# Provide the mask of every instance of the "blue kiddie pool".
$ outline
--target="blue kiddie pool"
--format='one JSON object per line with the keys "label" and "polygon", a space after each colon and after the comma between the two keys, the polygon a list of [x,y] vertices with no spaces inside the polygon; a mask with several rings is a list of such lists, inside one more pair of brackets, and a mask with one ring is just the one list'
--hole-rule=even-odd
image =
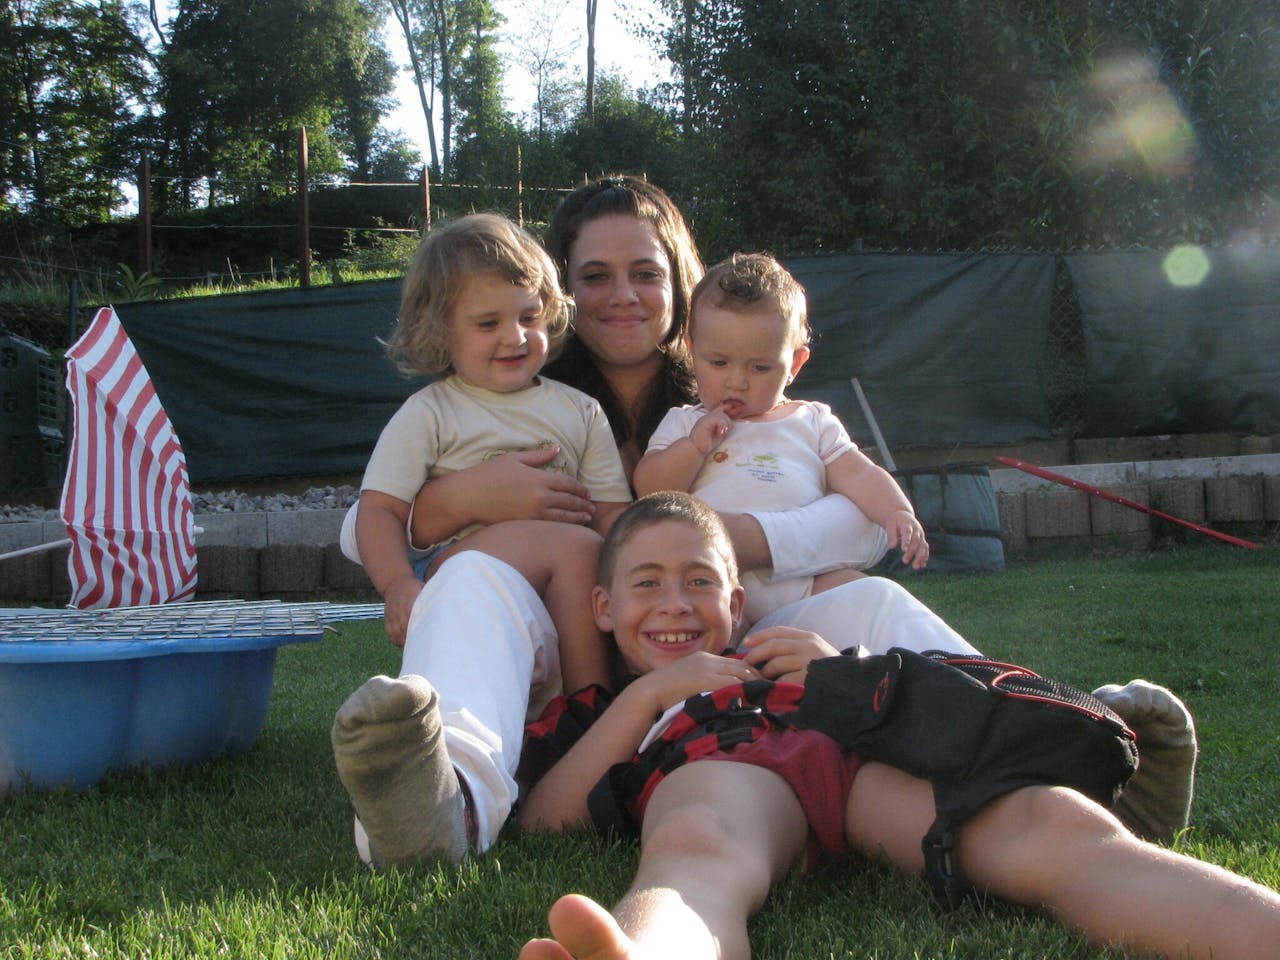
{"label": "blue kiddie pool", "polygon": [[0,612],[0,794],[27,787],[90,786],[110,770],[141,764],[156,766],[192,763],[249,750],[264,723],[269,707],[277,649],[283,644],[320,641],[328,621],[381,617],[382,604],[344,605],[231,601],[89,611],[22,610]]}

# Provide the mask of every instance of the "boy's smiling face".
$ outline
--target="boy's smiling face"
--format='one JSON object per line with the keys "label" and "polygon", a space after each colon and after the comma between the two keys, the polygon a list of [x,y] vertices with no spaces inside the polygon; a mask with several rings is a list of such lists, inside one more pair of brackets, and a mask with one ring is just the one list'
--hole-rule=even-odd
{"label": "boy's smiling face", "polygon": [[618,550],[609,587],[596,586],[592,595],[596,622],[601,631],[612,632],[628,669],[637,674],[647,673],[699,650],[720,654],[729,647],[734,624],[742,611],[744,591],[731,577],[723,558],[694,525],[681,520],[667,519],[635,531]]}

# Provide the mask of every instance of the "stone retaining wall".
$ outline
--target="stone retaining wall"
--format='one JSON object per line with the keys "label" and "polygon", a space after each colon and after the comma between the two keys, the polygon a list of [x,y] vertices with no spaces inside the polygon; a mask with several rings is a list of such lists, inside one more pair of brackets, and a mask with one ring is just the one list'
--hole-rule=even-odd
{"label": "stone retaining wall", "polygon": [[[197,539],[201,599],[311,599],[332,597],[377,599],[362,569],[342,556],[336,542],[345,510],[312,510],[283,513],[210,514],[196,517],[203,531]],[[1182,519],[1254,541],[1275,543],[1280,529],[1280,453],[1246,456],[1052,467],[1058,472]],[[992,470],[1006,557],[1011,560],[1096,551],[1142,551],[1167,542],[1208,542],[1207,536],[1134,509],[1011,469]],[[66,546],[0,562],[0,604],[65,602],[70,593],[66,572]],[[65,535],[59,522],[33,521],[0,524],[0,553],[57,540]]]}

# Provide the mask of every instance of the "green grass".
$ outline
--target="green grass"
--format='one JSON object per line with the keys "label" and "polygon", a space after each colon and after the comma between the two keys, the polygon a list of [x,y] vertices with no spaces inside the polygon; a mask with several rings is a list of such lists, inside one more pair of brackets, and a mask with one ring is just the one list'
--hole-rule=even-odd
{"label": "green grass", "polygon": [[[545,909],[559,892],[577,889],[610,903],[624,891],[635,865],[635,849],[587,835],[553,838],[508,834],[488,856],[464,865],[406,874],[371,875],[355,862],[349,807],[332,767],[326,732],[333,712],[348,692],[374,672],[394,672],[397,658],[377,623],[347,624],[324,642],[280,649],[271,714],[250,754],[184,769],[117,772],[86,792],[20,792],[0,800],[0,957],[373,957],[430,959],[514,957],[524,938],[545,933]],[[1087,687],[1140,675],[1169,685],[1184,695],[1200,723],[1202,759],[1193,829],[1179,842],[1189,851],[1280,888],[1280,828],[1276,821],[1276,786],[1280,781],[1280,725],[1275,706],[1280,689],[1280,553],[1209,547],[1115,559],[1047,562],[1012,567],[1002,574],[911,578],[906,584],[981,648]],[[967,905],[953,915],[938,914],[921,883],[854,861],[786,880],[751,927],[758,958],[1096,958],[1116,955],[1088,948],[1073,934],[1024,910],[997,903]]]}

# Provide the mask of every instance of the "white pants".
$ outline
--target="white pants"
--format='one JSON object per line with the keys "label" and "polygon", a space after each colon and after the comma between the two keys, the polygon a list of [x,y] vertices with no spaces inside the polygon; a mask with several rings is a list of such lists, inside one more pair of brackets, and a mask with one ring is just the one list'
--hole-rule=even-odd
{"label": "white pants", "polygon": [[917,652],[935,649],[961,653],[979,652],[931,610],[895,581],[879,577],[867,577],[817,594],[780,608],[754,624],[749,634],[770,626],[790,626],[816,633],[841,651],[859,645],[878,655],[897,645]]}
{"label": "white pants", "polygon": [[526,722],[539,716],[549,700],[562,690],[556,631],[539,596],[516,570],[504,562],[475,551],[464,551],[449,558],[426,584],[411,611],[400,673],[424,676],[437,691],[445,741],[452,763],[470,790],[479,827],[479,852],[492,845],[517,799],[516,771]]}

